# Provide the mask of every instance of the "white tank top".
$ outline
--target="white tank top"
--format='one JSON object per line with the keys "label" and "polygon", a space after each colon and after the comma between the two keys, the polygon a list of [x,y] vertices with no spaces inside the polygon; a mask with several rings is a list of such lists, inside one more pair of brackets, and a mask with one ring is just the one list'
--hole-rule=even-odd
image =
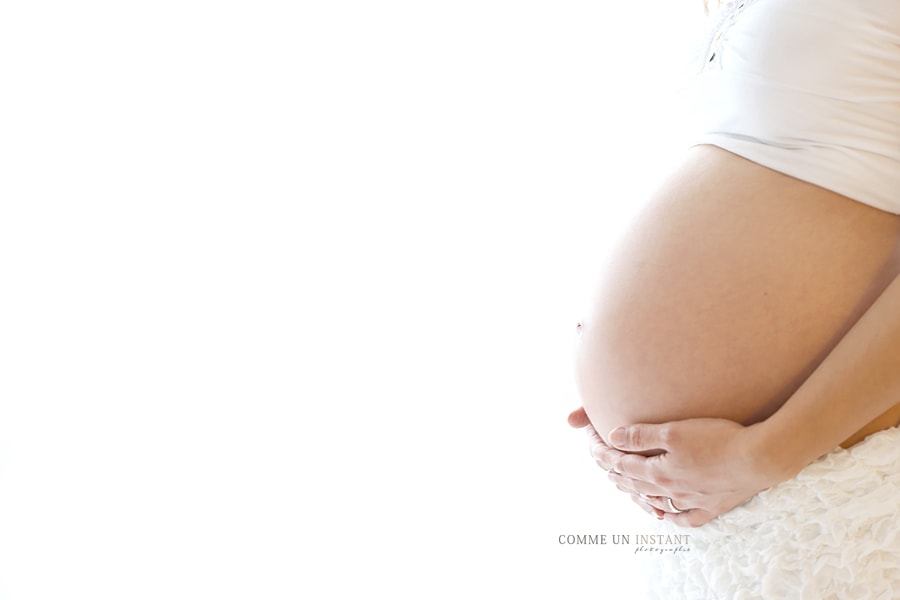
{"label": "white tank top", "polygon": [[701,133],[694,143],[715,145],[765,166],[883,210],[900,214],[900,0],[737,0],[723,15],[710,40],[703,69],[696,83],[695,111]]}

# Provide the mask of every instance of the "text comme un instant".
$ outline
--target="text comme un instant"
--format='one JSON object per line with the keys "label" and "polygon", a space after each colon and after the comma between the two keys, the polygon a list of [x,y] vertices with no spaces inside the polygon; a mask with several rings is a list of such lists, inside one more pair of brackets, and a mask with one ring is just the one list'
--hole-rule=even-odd
{"label": "text comme un instant", "polygon": [[604,545],[608,544],[619,545],[639,544],[644,545],[681,545],[690,544],[690,534],[679,534],[675,535],[669,534],[594,534],[566,535],[559,535],[558,542],[562,545]]}

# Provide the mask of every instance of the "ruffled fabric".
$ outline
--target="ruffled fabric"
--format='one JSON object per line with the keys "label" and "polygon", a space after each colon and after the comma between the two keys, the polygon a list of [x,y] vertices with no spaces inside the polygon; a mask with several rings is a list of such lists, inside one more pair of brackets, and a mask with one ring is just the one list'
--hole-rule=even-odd
{"label": "ruffled fabric", "polygon": [[649,563],[650,598],[702,600],[798,599],[805,600],[855,599],[890,600],[900,597],[900,427],[875,433],[848,450],[839,448],[813,462],[792,479],[760,493],[742,505],[699,528],[688,529],[661,522],[663,533],[690,533],[690,551],[661,557]]}

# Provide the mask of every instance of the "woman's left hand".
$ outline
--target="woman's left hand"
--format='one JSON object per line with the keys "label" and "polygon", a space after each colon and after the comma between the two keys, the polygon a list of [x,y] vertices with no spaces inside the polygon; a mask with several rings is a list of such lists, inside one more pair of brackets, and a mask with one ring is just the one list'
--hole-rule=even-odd
{"label": "woman's left hand", "polygon": [[[569,415],[569,424],[575,427],[588,427],[592,455],[599,465],[609,471],[609,479],[646,510],[679,526],[692,527],[700,526],[739,505],[760,491],[791,477],[764,453],[765,446],[759,434],[759,424],[747,427],[729,420],[708,418],[689,419],[660,424],[639,424],[614,429],[608,437],[613,447],[604,443],[591,425],[582,408]],[[663,452],[653,456],[645,456],[634,453],[654,450]]]}

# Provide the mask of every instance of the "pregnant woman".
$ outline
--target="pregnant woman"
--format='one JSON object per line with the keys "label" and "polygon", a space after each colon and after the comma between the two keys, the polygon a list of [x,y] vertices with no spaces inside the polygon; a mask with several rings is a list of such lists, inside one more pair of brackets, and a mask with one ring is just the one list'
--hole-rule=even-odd
{"label": "pregnant woman", "polygon": [[696,145],[649,203],[617,248],[602,275],[592,307],[578,326],[577,377],[583,407],[569,417],[574,426],[589,426],[595,457],[618,487],[670,526],[694,526],[692,551],[659,563],[659,584],[665,597],[900,598],[900,529],[895,524],[900,498],[900,305],[900,5],[897,0],[740,0],[724,10],[713,35],[698,84],[702,129]]}

